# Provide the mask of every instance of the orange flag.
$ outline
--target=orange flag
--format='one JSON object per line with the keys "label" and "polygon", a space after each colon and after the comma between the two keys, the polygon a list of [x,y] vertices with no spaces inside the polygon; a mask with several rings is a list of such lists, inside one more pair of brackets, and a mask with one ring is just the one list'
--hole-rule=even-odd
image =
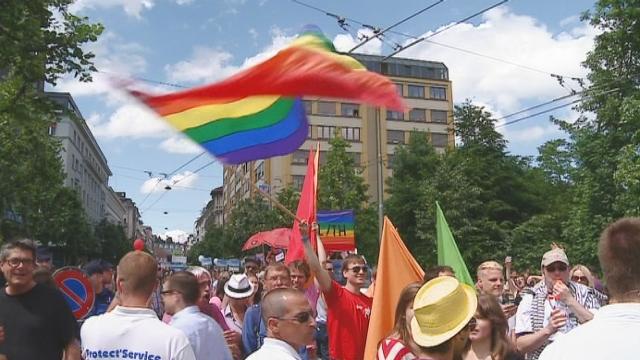
{"label": "orange flag", "polygon": [[390,333],[394,325],[394,316],[397,303],[401,292],[409,284],[422,281],[425,273],[406,247],[390,220],[385,215],[377,268],[377,274],[374,292],[372,311],[369,325],[364,359],[375,359],[379,342]]}
{"label": "orange flag", "polygon": [[[309,154],[308,165],[296,214],[297,218],[301,220],[306,220],[310,226],[312,222],[316,222],[316,205],[319,145],[318,143],[315,150],[311,149]],[[293,261],[305,259],[305,253],[298,221],[296,218],[293,225],[291,237],[286,255],[285,262],[287,265]],[[314,231],[310,231],[310,239],[315,249],[315,242],[316,236]]]}

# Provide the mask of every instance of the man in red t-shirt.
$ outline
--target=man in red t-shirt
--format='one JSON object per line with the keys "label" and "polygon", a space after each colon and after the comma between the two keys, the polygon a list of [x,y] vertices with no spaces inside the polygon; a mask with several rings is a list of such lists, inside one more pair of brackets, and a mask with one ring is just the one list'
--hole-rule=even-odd
{"label": "man in red t-shirt", "polygon": [[372,299],[361,293],[360,289],[364,287],[367,276],[368,268],[363,258],[358,255],[350,255],[343,261],[342,272],[347,281],[344,287],[333,281],[329,274],[321,265],[318,258],[310,244],[305,223],[300,225],[308,263],[315,275],[320,289],[323,293],[327,304],[328,316],[329,351],[331,360],[363,360],[372,303]]}

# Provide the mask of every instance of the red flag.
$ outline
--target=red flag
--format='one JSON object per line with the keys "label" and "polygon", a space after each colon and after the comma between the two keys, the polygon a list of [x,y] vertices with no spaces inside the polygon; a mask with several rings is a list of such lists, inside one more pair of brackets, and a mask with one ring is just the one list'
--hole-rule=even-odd
{"label": "red flag", "polygon": [[[319,150],[319,142],[315,151],[311,149],[309,154],[308,165],[296,214],[297,218],[301,220],[306,220],[310,227],[316,220],[316,205],[317,183],[318,162]],[[299,227],[299,222],[296,218],[293,225],[290,242],[284,263],[288,264],[296,260],[301,260],[305,259],[305,252]],[[316,236],[314,231],[310,231],[310,237],[311,243],[315,245],[315,240]]]}

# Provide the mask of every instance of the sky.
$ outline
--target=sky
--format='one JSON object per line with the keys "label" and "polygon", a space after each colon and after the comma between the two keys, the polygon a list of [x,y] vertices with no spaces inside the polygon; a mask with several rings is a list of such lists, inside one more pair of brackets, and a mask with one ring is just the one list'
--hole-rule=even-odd
{"label": "sky", "polygon": [[[124,191],[139,207],[144,223],[153,227],[154,233],[184,241],[203,207],[210,199],[209,190],[222,185],[222,166],[190,141],[172,130],[152,113],[112,86],[114,78],[137,78],[135,86],[150,92],[164,93],[220,80],[267,58],[288,44],[306,24],[318,25],[340,51],[347,51],[360,42],[359,38],[372,34],[371,27],[382,29],[438,1],[403,0],[399,1],[299,0],[75,0],[72,11],[106,27],[98,42],[85,47],[94,53],[97,70],[92,83],[80,83],[72,78],[65,78],[52,90],[71,93],[106,157],[112,174],[108,184],[117,191]],[[408,36],[422,37],[447,28],[429,39],[403,51],[395,56],[443,62],[449,68],[454,104],[469,99],[493,113],[498,120],[498,129],[509,142],[509,152],[520,155],[536,155],[538,146],[549,140],[565,136],[549,120],[549,115],[573,121],[578,115],[568,107],[505,126],[500,125],[544,109],[538,109],[503,119],[507,115],[579,90],[579,85],[570,77],[583,77],[588,73],[581,65],[598,32],[580,20],[580,14],[594,6],[594,1],[513,0],[459,25],[451,25],[498,2],[483,0],[444,0],[384,35],[383,41],[374,38],[357,51],[388,56],[393,50],[394,44],[405,45],[412,41]],[[566,84],[562,87],[551,74],[563,75]],[[339,26],[337,19],[326,12],[345,19],[344,26]],[[553,103],[561,106],[574,99]]]}

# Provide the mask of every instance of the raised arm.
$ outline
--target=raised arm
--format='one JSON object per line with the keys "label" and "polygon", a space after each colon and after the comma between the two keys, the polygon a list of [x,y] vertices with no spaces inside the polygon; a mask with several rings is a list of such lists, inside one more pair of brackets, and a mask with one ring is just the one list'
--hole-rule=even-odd
{"label": "raised arm", "polygon": [[322,292],[329,292],[331,288],[332,281],[330,276],[328,272],[324,269],[310,242],[309,235],[309,228],[307,223],[301,222],[299,226],[302,237],[303,244],[304,244],[307,262],[314,273],[316,277],[319,287]]}

